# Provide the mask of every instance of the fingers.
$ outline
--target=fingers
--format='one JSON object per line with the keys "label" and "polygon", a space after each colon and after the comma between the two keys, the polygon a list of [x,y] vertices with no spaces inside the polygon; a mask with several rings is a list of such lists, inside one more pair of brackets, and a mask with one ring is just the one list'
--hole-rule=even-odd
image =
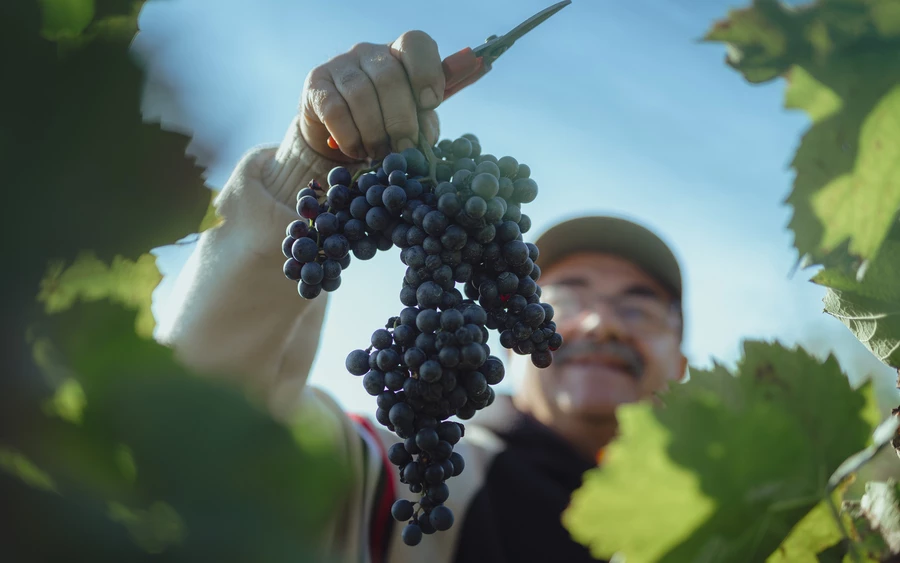
{"label": "fingers", "polygon": [[339,91],[325,67],[319,67],[309,75],[304,89],[303,112],[304,136],[314,149],[323,154],[337,152],[327,147],[326,140],[329,135],[337,142],[340,152],[352,158],[361,159],[366,157],[361,135],[354,120],[350,107]]}
{"label": "fingers", "polygon": [[440,134],[440,126],[438,114],[433,110],[424,110],[419,112],[418,116],[420,129],[428,142],[429,146],[433,146],[437,144]]}
{"label": "fingers", "polygon": [[[420,31],[409,31],[390,45],[358,44],[349,51],[316,68],[308,75],[302,99],[301,132],[309,145],[319,153],[338,160],[347,159],[381,158],[392,150],[399,151],[419,145],[419,129],[432,145],[438,140],[439,123],[434,110],[442,100],[445,83],[437,45],[428,35]],[[338,143],[339,150],[330,149],[327,142],[329,135]]]}
{"label": "fingers", "polygon": [[374,86],[380,106],[380,115],[387,135],[390,139],[393,150],[400,151],[417,145],[418,135],[418,125],[417,106],[409,85],[409,80],[402,64],[385,49],[374,51],[360,58],[360,67],[368,76]]}
{"label": "fingers", "polygon": [[[346,103],[361,140],[361,147],[356,147],[357,151],[361,151],[370,157],[375,158],[388,152],[390,148],[388,137],[382,118],[382,112],[378,110],[378,95],[370,77],[357,66],[348,64],[344,66],[333,68],[331,78],[336,88]],[[340,141],[335,137],[340,147]]]}
{"label": "fingers", "polygon": [[429,35],[421,31],[416,30],[405,33],[390,45],[392,55],[401,62],[406,72],[410,86],[420,109],[434,109],[442,102],[445,83],[441,61],[437,44]]}

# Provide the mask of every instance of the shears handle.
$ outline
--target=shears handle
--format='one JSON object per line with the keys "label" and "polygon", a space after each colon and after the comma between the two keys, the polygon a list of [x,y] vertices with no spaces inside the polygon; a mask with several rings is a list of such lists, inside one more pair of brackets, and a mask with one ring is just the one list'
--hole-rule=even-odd
{"label": "shears handle", "polygon": [[445,78],[444,101],[466,87],[474,83],[491,70],[491,66],[481,57],[477,57],[471,47],[467,47],[449,56],[442,61],[442,66]]}
{"label": "shears handle", "polygon": [[[467,47],[445,58],[442,62],[442,67],[445,79],[445,88],[443,98],[444,102],[452,96],[466,87],[474,83],[491,70],[491,65],[481,57],[477,56],[471,47]],[[327,143],[330,148],[337,150],[338,146],[333,137],[328,137]]]}

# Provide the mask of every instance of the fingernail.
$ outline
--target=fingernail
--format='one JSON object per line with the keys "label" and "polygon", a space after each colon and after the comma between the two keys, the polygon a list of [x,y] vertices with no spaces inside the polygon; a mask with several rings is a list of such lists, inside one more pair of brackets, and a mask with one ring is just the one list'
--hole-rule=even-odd
{"label": "fingernail", "polygon": [[397,142],[397,147],[399,153],[409,148],[415,148],[416,144],[409,139],[404,138]]}
{"label": "fingernail", "polygon": [[426,87],[421,91],[420,96],[420,106],[426,108],[432,108],[437,105],[438,100],[436,95],[432,88]]}

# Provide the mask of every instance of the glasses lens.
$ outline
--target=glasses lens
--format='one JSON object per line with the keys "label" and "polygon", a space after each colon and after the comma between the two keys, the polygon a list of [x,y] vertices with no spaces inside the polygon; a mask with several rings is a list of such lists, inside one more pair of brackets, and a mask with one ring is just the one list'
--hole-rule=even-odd
{"label": "glasses lens", "polygon": [[668,305],[660,300],[647,296],[628,296],[605,298],[593,298],[585,291],[580,291],[564,286],[554,286],[548,285],[543,288],[541,300],[549,304],[553,307],[556,319],[564,323],[568,318],[576,317],[587,311],[599,311],[605,303],[618,318],[624,324],[632,330],[641,332],[648,331],[656,331],[666,327],[668,320]]}

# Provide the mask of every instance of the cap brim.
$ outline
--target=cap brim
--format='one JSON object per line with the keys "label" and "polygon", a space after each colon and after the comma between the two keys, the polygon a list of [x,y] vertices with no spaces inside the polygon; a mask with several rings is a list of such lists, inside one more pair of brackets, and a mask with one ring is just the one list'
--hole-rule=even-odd
{"label": "cap brim", "polygon": [[679,263],[669,246],[657,235],[649,229],[635,222],[622,217],[610,216],[585,216],[564,221],[555,225],[543,233],[534,241],[539,250],[538,264],[543,270],[567,256],[579,252],[598,252],[616,255],[631,261],[668,288],[678,300],[682,295],[682,278]]}

